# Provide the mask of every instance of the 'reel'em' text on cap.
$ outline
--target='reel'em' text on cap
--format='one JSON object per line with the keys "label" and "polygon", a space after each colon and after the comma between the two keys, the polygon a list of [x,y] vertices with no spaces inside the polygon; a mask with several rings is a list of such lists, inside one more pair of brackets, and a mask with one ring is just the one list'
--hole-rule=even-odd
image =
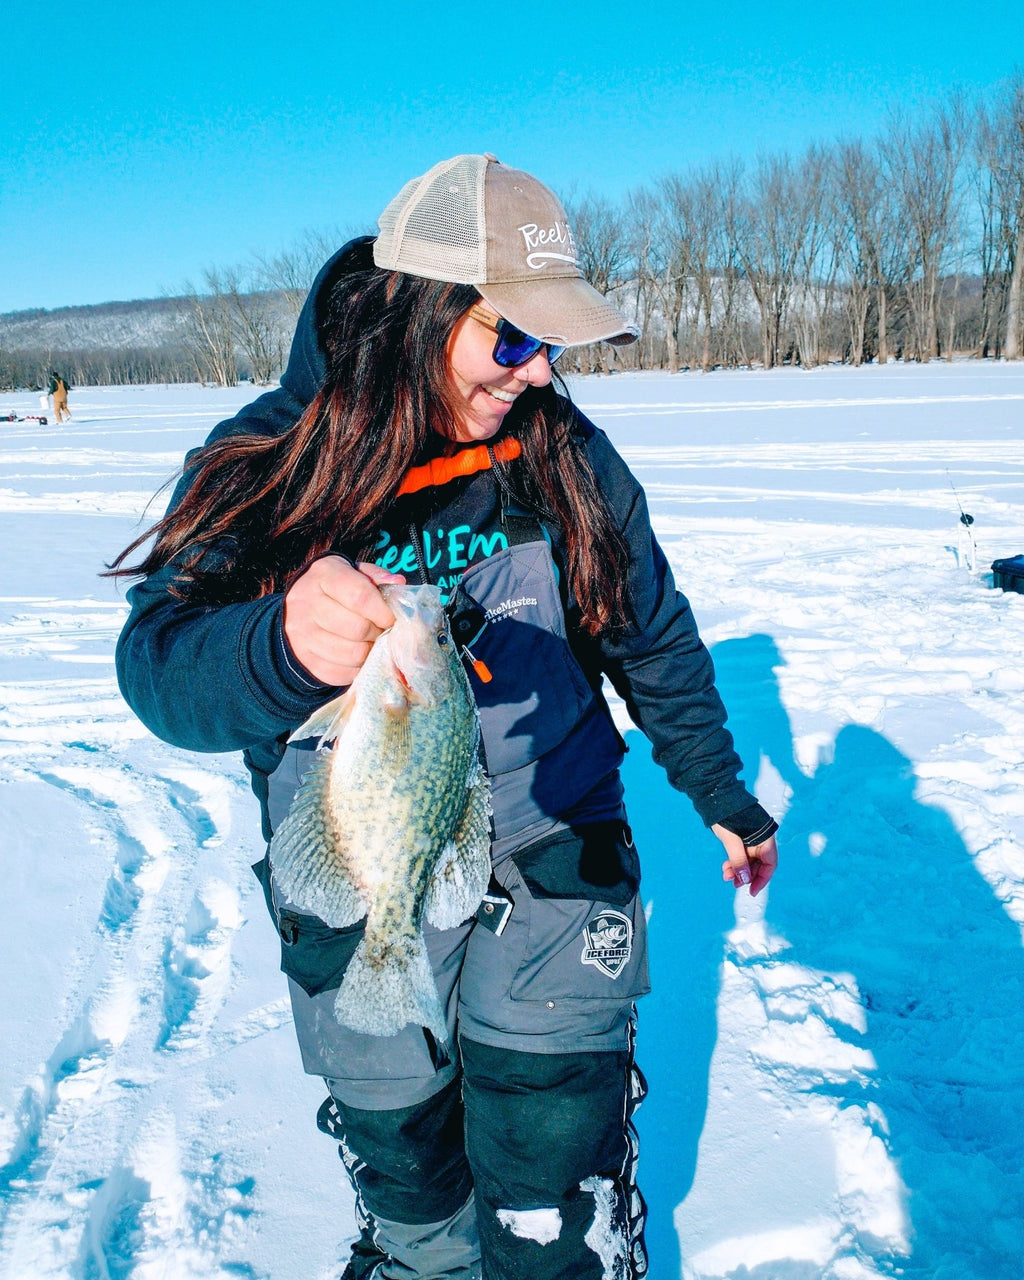
{"label": "'reel'em' text on cap", "polygon": [[638,330],[627,322],[619,310],[585,280],[578,267],[575,243],[562,205],[548,188],[525,172],[505,166],[490,155],[460,155],[437,164],[425,174],[408,182],[382,212],[373,252],[377,267],[441,281],[473,285],[497,313],[533,337],[568,347],[605,340],[620,346],[636,341]]}

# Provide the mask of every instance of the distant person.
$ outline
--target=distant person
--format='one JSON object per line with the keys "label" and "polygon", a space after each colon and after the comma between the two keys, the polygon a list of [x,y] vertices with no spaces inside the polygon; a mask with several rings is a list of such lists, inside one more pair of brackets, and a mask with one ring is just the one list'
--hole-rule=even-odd
{"label": "distant person", "polygon": [[57,423],[61,424],[64,419],[71,420],[71,416],[68,407],[68,385],[66,381],[58,372],[51,370],[49,382],[49,393],[52,397],[54,411]]}

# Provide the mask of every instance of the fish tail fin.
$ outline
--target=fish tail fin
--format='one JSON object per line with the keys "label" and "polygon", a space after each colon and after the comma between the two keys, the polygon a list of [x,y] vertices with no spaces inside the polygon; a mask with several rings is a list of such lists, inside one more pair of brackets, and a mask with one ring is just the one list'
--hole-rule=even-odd
{"label": "fish tail fin", "polygon": [[423,937],[418,935],[397,940],[376,940],[369,935],[360,943],[349,965],[335,1001],[335,1013],[341,1023],[363,1033],[380,1036],[396,1035],[407,1023],[426,1027],[439,1042],[448,1042],[446,1022]]}

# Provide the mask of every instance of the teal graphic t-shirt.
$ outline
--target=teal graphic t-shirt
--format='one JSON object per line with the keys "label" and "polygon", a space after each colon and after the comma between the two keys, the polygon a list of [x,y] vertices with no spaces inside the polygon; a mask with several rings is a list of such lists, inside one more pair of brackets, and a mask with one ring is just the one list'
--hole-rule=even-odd
{"label": "teal graphic t-shirt", "polygon": [[[403,574],[412,582],[424,580],[438,586],[445,602],[457,587],[466,569],[508,547],[508,539],[501,526],[501,511],[498,490],[485,447],[475,446],[452,457],[440,459],[409,472],[418,486],[414,492],[403,494],[392,505],[369,558],[390,572]],[[472,453],[479,463],[470,474],[462,474],[460,458]]]}

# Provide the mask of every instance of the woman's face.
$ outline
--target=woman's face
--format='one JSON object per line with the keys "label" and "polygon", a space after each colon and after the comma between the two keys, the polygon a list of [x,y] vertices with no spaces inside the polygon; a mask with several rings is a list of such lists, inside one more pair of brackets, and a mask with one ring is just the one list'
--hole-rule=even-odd
{"label": "woman's face", "polygon": [[[467,312],[455,325],[447,347],[448,366],[454,395],[456,412],[455,439],[462,443],[489,440],[499,431],[516,398],[529,386],[544,387],[552,380],[546,347],[524,364],[513,368],[504,368],[493,361],[492,354],[496,340],[496,332]],[[497,321],[499,317],[483,304],[475,308]]]}

